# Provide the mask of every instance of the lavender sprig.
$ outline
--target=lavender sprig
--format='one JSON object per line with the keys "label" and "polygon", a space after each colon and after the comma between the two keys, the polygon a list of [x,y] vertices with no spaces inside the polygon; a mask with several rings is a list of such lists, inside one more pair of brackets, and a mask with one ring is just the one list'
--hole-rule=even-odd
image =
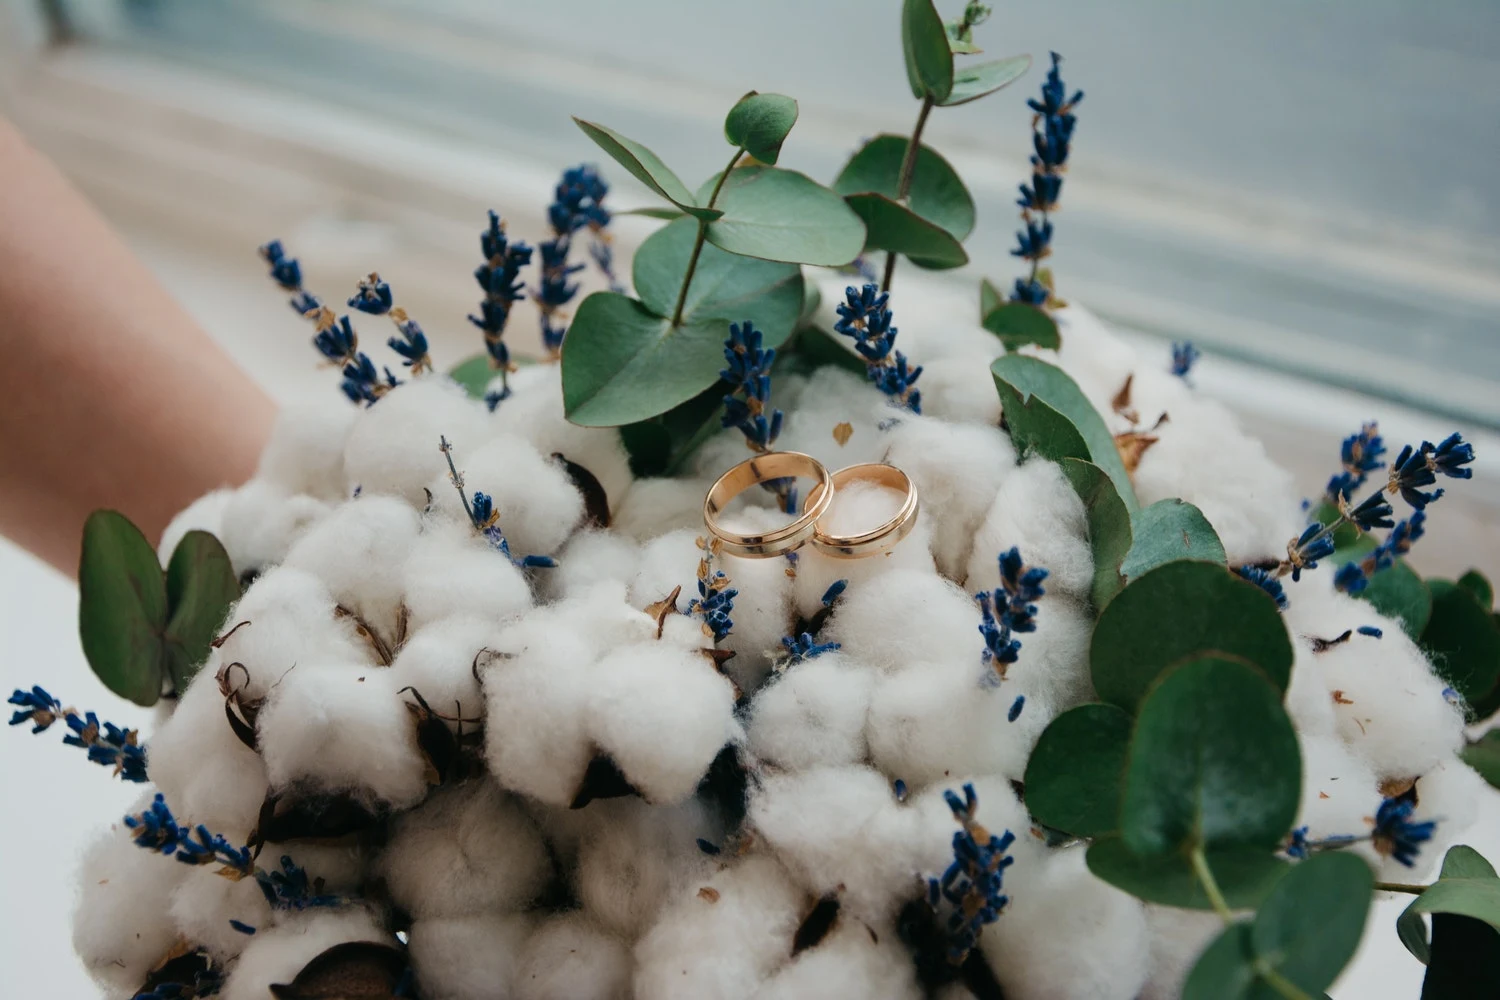
{"label": "lavender sprig", "polygon": [[[741,324],[731,324],[729,336],[724,343],[725,369],[720,371],[720,378],[732,386],[731,392],[723,397],[724,407],[721,423],[724,428],[735,427],[741,431],[750,450],[760,454],[770,451],[780,433],[783,420],[782,410],[768,410],[771,391],[771,369],[776,357],[776,350],[762,347],[762,335],[748,320]],[[798,501],[795,479],[782,477],[762,482],[762,488],[778,496],[778,505],[785,513],[796,513]]]}
{"label": "lavender sprig", "polygon": [[398,335],[387,340],[387,345],[404,359],[403,364],[411,369],[414,375],[433,370],[433,364],[428,352],[429,346],[425,333],[417,322],[409,318],[404,309],[393,305],[393,295],[389,286],[377,273],[372,273],[360,281],[356,294],[347,301],[349,306],[371,315],[388,315],[396,327]]}
{"label": "lavender sprig", "polygon": [[1008,666],[1018,661],[1021,642],[1012,634],[1035,631],[1036,602],[1046,593],[1041,584],[1049,574],[1045,568],[1025,566],[1018,548],[1014,547],[999,556],[1001,586],[992,592],[982,592],[976,596],[983,618],[979,630],[984,639],[983,662],[992,667],[994,673],[985,675],[994,684],[1004,679]]}
{"label": "lavender sprig", "polygon": [[965,784],[963,800],[951,790],[945,790],[944,799],[963,828],[954,834],[952,844],[954,859],[941,877],[928,879],[928,903],[936,912],[946,900],[951,908],[944,926],[949,941],[948,960],[954,965],[961,965],[976,945],[984,926],[996,920],[1009,899],[1003,892],[1003,872],[1015,861],[1006,852],[1016,838],[1008,829],[997,838],[976,820],[978,801],[973,784]]}
{"label": "lavender sprig", "polygon": [[139,745],[137,730],[124,729],[109,722],[101,722],[93,711],[80,715],[75,709],[62,707],[60,702],[39,686],[33,686],[30,691],[16,690],[7,702],[18,707],[11,717],[10,726],[32,723],[32,734],[38,734],[47,730],[60,718],[71,732],[62,739],[64,744],[86,749],[89,760],[102,766],[113,767],[115,775],[126,781],[141,783],[147,781],[145,748]]}
{"label": "lavender sprig", "polygon": [[1031,263],[1029,276],[1017,280],[1009,300],[1039,307],[1052,300],[1052,292],[1039,276],[1040,262],[1050,255],[1053,230],[1050,215],[1056,208],[1060,195],[1076,119],[1072,109],[1083,99],[1083,91],[1076,91],[1070,98],[1060,75],[1061,56],[1053,51],[1051,68],[1041,89],[1041,100],[1029,99],[1028,104],[1033,111],[1033,154],[1030,159],[1033,173],[1029,184],[1022,183],[1017,203],[1021,209],[1023,227],[1018,234],[1018,244],[1011,254]]}
{"label": "lavender sprig", "polygon": [[485,398],[491,409],[509,395],[508,375],[514,368],[508,349],[502,338],[513,306],[525,296],[519,270],[531,262],[532,248],[521,242],[509,242],[503,221],[492,209],[488,214],[489,226],[481,235],[481,247],[485,260],[474,270],[474,276],[484,293],[479,315],[468,315],[469,320],[482,331],[491,367],[501,373],[502,390]]}
{"label": "lavender sprig", "polygon": [[568,262],[574,234],[588,228],[592,235],[590,255],[611,284],[615,286],[612,254],[604,228],[610,223],[610,214],[602,205],[609,188],[592,166],[581,165],[565,170],[554,190],[554,199],[548,208],[548,220],[554,237],[540,244],[541,278],[532,295],[540,310],[543,345],[551,357],[558,357],[566,330],[561,311],[577,294],[579,285],[570,283],[571,276],[583,270],[585,264]]}
{"label": "lavender sprig", "polygon": [[499,525],[499,511],[495,508],[492,498],[483,492],[475,491],[471,502],[467,494],[464,476],[457,470],[452,454],[452,447],[445,437],[440,437],[440,450],[445,456],[450,472],[450,481],[458,492],[465,513],[475,531],[518,568],[555,568],[558,562],[550,556],[532,555],[516,557],[512,552],[508,542]]}
{"label": "lavender sprig", "polygon": [[867,283],[857,293],[853,286],[846,287],[846,300],[835,308],[839,318],[834,327],[837,333],[852,338],[856,350],[866,362],[868,377],[881,391],[911,411],[920,414],[921,394],[914,386],[922,372],[921,366],[911,368],[905,356],[893,348],[898,329],[891,326],[892,314],[888,307],[889,293],[880,291],[875,283]]}
{"label": "lavender sprig", "polygon": [[715,643],[723,641],[731,632],[733,627],[732,614],[735,596],[739,593],[730,586],[730,580],[724,572],[714,570],[712,564],[717,544],[701,537],[697,541],[703,552],[697,571],[697,584],[698,596],[690,601],[687,612],[702,619],[704,633],[713,638]]}

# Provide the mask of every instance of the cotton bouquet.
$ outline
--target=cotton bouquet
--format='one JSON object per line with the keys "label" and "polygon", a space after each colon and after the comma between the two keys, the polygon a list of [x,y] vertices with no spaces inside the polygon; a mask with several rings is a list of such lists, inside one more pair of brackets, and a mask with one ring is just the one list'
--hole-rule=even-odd
{"label": "cotton bouquet", "polygon": [[[1475,851],[1452,846],[1434,883],[1419,883],[1468,823],[1500,756],[1493,738],[1466,747],[1463,726],[1500,708],[1500,637],[1484,577],[1422,581],[1404,561],[1446,479],[1468,479],[1473,450],[1457,436],[1388,453],[1374,423],[1348,437],[1326,490],[1309,502],[1225,410],[1192,390],[1193,347],[1140,353],[1058,292],[1046,260],[1082,93],[1067,93],[1056,54],[1034,109],[1033,175],[1020,189],[1022,275],[1007,294],[984,281],[977,323],[893,282],[897,261],[937,269],[963,265],[974,206],[952,166],[919,139],[931,111],[989,95],[1026,72],[1028,57],[972,63],[980,3],[945,25],[929,0],[905,0],[900,19],[908,76],[920,109],[913,135],[868,139],[829,188],[776,164],[797,102],[752,91],[728,113],[729,165],[694,192],[643,145],[590,121],[581,129],[668,205],[631,262],[632,298],[616,271],[605,182],[592,166],[565,171],[546,214],[553,234],[533,252],[492,213],[481,236],[480,354],[441,374],[423,331],[377,274],[360,281],[348,307],[392,320],[401,377],[365,354],[353,322],[303,286],[300,265],[277,241],[261,252],[351,401],[286,409],[250,483],[208,495],[180,514],[156,550],[120,515],[101,510],[87,522],[80,578],[83,648],[106,686],[160,712],[150,742],[36,689],[14,694],[15,723],[50,730],[146,792],[84,857],[74,943],[110,997],[750,1000],[826,997],[1018,1000],[1322,996],[1355,950],[1375,891],[1414,893],[1399,938],[1430,967],[1424,997],[1492,996],[1500,881]],[[837,473],[811,491],[785,474],[753,475],[746,502],[704,512],[722,473],[791,453],[819,468],[897,469],[904,489]],[[811,544],[768,553],[724,540],[772,538],[797,516],[828,538],[903,525],[861,558]],[[514,304],[538,303],[543,361],[522,363],[505,341]],[[586,255],[606,288],[578,299]]]}

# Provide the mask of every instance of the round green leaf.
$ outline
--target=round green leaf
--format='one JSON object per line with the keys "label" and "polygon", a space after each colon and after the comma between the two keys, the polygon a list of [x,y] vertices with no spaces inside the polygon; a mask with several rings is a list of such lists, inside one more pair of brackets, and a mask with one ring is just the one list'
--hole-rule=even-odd
{"label": "round green leaf", "polygon": [[1228,926],[1199,957],[1184,984],[1181,1000],[1250,1000],[1256,983],[1251,946],[1251,925],[1247,921]]}
{"label": "round green leaf", "polygon": [[[926,145],[920,145],[918,150],[906,203],[913,212],[945,230],[961,241],[972,232],[975,221],[975,203],[954,168],[939,154]],[[907,137],[885,134],[871,139],[850,159],[834,182],[834,191],[843,196],[864,193],[880,194],[892,201],[898,201],[899,175],[909,144]]]}
{"label": "round green leaf", "polygon": [[[1373,875],[1367,863],[1356,854],[1341,852],[1321,853],[1297,864],[1277,883],[1259,909],[1252,926],[1251,945],[1255,956],[1285,979],[1307,991],[1320,992],[1331,985],[1355,953],[1361,938],[1373,890]],[[1274,997],[1267,989],[1263,995]]]}
{"label": "round green leaf", "polygon": [[1018,451],[1030,451],[1055,461],[1068,456],[1092,462],[1109,475],[1127,509],[1133,512],[1138,507],[1134,491],[1110,430],[1076,383],[1062,369],[1033,357],[1015,354],[1000,357],[990,366],[1001,400],[1005,420]]}
{"label": "round green leaf", "polygon": [[482,352],[460,362],[451,368],[448,373],[449,377],[463,387],[471,399],[482,399],[486,393],[488,385],[498,373],[492,366],[489,354]]}
{"label": "round green leaf", "polygon": [[[865,243],[865,225],[836,193],[800,173],[770,166],[751,166],[732,169],[714,204],[724,213],[707,227],[707,242],[731,253],[774,261],[841,267],[858,256]],[[709,188],[717,181],[717,175],[704,185]]]}
{"label": "round green leaf", "polygon": [[161,696],[166,654],[162,635],[166,622],[168,606],[165,580],[153,546],[125,516],[113,510],[96,510],[85,521],[78,579],[80,595],[79,623],[82,646],[92,669],[109,690],[142,706],[153,705]]}
{"label": "round green leaf", "polygon": [[945,27],[931,0],[904,0],[902,12],[902,42],[908,79],[914,96],[920,98],[929,97],[937,104],[947,100],[954,87],[954,64]]}
{"label": "round green leaf", "polygon": [[185,534],[170,558],[166,573],[166,583],[169,613],[165,634],[167,646],[167,669],[174,689],[181,693],[209,655],[211,643],[219,633],[231,609],[240,597],[239,582],[227,553],[215,535],[195,529]]}
{"label": "round green leaf", "polygon": [[1471,569],[1465,573],[1457,580],[1457,584],[1470,592],[1483,609],[1492,609],[1494,602],[1494,596],[1493,587],[1485,576],[1477,570]]}
{"label": "round green leaf", "polygon": [[1274,600],[1261,589],[1221,566],[1206,562],[1176,561],[1157,567],[1129,583],[1102,611],[1091,642],[1090,658],[1094,687],[1102,699],[1133,712],[1154,681],[1172,665],[1205,652],[1217,652],[1244,659],[1258,667],[1278,690],[1284,691],[1289,680],[1294,654],[1285,625]]}
{"label": "round green leaf", "polygon": [[1480,739],[1460,751],[1460,758],[1483,777],[1491,786],[1500,789],[1500,727],[1486,733]]}
{"label": "round green leaf", "polygon": [[1005,87],[1026,73],[1031,64],[1031,56],[1025,54],[957,68],[954,74],[951,92],[946,98],[937,102],[940,106],[951,107],[971,102]]}
{"label": "round green leaf", "polygon": [[1134,580],[1156,567],[1175,560],[1200,560],[1225,565],[1227,558],[1223,545],[1213,528],[1198,508],[1180,499],[1164,499],[1139,510],[1133,522],[1133,545],[1120,567],[1127,580]]}
{"label": "round green leaf", "polygon": [[[719,318],[726,323],[715,344],[714,379],[699,386],[700,390],[715,381],[722,364],[723,341],[728,335],[727,323],[750,319],[763,334],[766,346],[779,346],[790,334],[800,316],[805,293],[801,272],[796,265],[750,258],[722,251],[710,243],[703,245],[684,305],[683,318]],[[632,282],[642,303],[653,313],[667,318],[672,315],[696,236],[696,223],[686,218],[657,230],[641,244],[632,261]]]}
{"label": "round green leaf", "polygon": [[1004,302],[1004,297],[998,288],[987,278],[982,278],[980,285],[980,319],[982,323],[985,316]]}
{"label": "round green leaf", "polygon": [[[1188,855],[1182,852],[1153,857],[1143,857],[1132,852],[1120,837],[1110,836],[1095,841],[1088,850],[1087,865],[1095,875],[1117,887],[1148,902],[1188,909],[1211,910],[1212,906],[1195,873]],[[1219,848],[1206,851],[1207,859],[1222,894],[1230,907],[1237,909],[1252,909],[1259,905],[1289,868],[1290,864],[1267,851],[1242,848]]]}
{"label": "round green leaf", "polygon": [[1087,520],[1090,545],[1095,567],[1090,596],[1095,608],[1104,608],[1126,583],[1120,568],[1132,546],[1132,532],[1131,515],[1111,478],[1097,466],[1085,460],[1064,456],[1057,463],[1083,503]]}
{"label": "round green leaf", "polygon": [[636,216],[671,221],[682,217],[685,213],[680,209],[651,206],[643,207],[625,210],[610,209],[611,216]]}
{"label": "round green leaf", "polygon": [[[1210,655],[1173,668],[1153,688],[1141,704],[1128,756],[1122,812],[1122,838],[1129,849],[1142,856],[1180,854],[1194,846],[1277,848],[1296,817],[1301,785],[1301,760],[1296,736],[1276,689],[1252,665]],[[1166,567],[1208,565],[1184,562]],[[1128,586],[1115,603],[1131,591]]]}
{"label": "round green leaf", "polygon": [[1455,845],[1445,856],[1438,881],[1416,898],[1399,917],[1397,923],[1398,935],[1409,951],[1422,962],[1427,963],[1430,958],[1427,929],[1422,917],[1424,913],[1451,913],[1483,921],[1500,932],[1500,881],[1492,865],[1476,851],[1465,845]]}
{"label": "round green leaf", "polygon": [[759,162],[775,165],[783,143],[798,118],[798,105],[794,99],[781,94],[762,94],[751,90],[729,112],[725,122],[725,137],[731,145],[744,149]]}
{"label": "round green leaf", "polygon": [[906,255],[915,263],[933,269],[944,269],[962,266],[968,262],[968,256],[962,245],[952,234],[923,218],[910,209],[884,195],[872,193],[861,193],[848,196],[845,201],[863,222],[866,229],[864,248],[868,250],[884,250]]}
{"label": "round green leaf", "polygon": [[1481,606],[1471,591],[1446,580],[1431,580],[1427,582],[1432,598],[1431,615],[1421,637],[1421,644],[1432,659],[1435,672],[1469,704],[1479,702],[1493,690],[1500,679],[1500,630],[1490,612]]}
{"label": "round green leaf", "polygon": [[660,195],[687,212],[705,220],[716,218],[722,213],[714,209],[699,208],[692,194],[678,177],[647,147],[605,126],[574,117],[574,121],[588,136],[632,175]]}
{"label": "round green leaf", "polygon": [[1027,764],[1024,780],[1026,809],[1044,825],[1081,837],[1094,837],[1119,830],[1122,782],[1133,720],[1116,706],[1095,703],[1078,706],[1056,717],[1043,732]]}
{"label": "round green leaf", "polygon": [[[1405,632],[1415,640],[1419,639],[1430,617],[1432,606],[1432,598],[1427,584],[1409,566],[1405,560],[1397,559],[1388,567],[1379,571],[1372,576],[1367,587],[1357,596],[1367,601],[1382,614],[1400,621]],[[1356,535],[1348,544],[1341,544],[1331,559],[1337,566],[1369,554],[1379,542],[1369,534]],[[1334,534],[1337,541],[1342,528]]]}
{"label": "round green leaf", "polygon": [[1006,348],[1013,351],[1020,347],[1032,344],[1045,348],[1056,349],[1060,346],[1060,334],[1055,320],[1042,309],[1024,302],[1003,302],[996,305],[983,315],[982,322],[984,328],[997,335]]}

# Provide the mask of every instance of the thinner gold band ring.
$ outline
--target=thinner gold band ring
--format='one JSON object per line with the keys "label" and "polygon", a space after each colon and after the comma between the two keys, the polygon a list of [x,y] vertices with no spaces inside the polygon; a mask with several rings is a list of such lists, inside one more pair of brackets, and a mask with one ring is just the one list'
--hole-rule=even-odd
{"label": "thinner gold band ring", "polygon": [[[712,486],[705,497],[703,515],[706,528],[721,544],[722,551],[747,558],[770,558],[795,550],[812,538],[819,518],[826,512],[834,492],[833,478],[825,466],[810,456],[796,452],[767,452],[743,461],[725,472]],[[719,524],[718,516],[735,496],[754,485],[776,479],[806,477],[816,480],[800,515],[789,524],[758,534],[741,534],[728,531]]]}
{"label": "thinner gold band ring", "polygon": [[[915,525],[919,510],[918,492],[915,485],[903,471],[893,466],[879,463],[869,463],[849,466],[834,472],[831,477],[834,491],[855,482],[868,482],[900,491],[905,495],[902,506],[890,520],[869,531],[849,536],[827,534],[815,526],[811,544],[826,555],[836,558],[861,558],[886,552],[907,536]],[[823,488],[820,483],[807,494],[807,504],[810,509],[822,498]]]}

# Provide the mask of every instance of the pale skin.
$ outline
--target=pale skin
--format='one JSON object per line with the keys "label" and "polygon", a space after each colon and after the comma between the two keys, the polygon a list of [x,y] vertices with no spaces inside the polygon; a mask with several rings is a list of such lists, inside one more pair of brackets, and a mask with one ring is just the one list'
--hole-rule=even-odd
{"label": "pale skin", "polygon": [[92,206],[4,118],[0,118],[0,463],[0,533],[72,577],[77,571],[82,524],[90,511],[104,506],[123,512],[155,543],[172,516],[206,491],[250,478],[275,416],[275,404],[179,306]]}

